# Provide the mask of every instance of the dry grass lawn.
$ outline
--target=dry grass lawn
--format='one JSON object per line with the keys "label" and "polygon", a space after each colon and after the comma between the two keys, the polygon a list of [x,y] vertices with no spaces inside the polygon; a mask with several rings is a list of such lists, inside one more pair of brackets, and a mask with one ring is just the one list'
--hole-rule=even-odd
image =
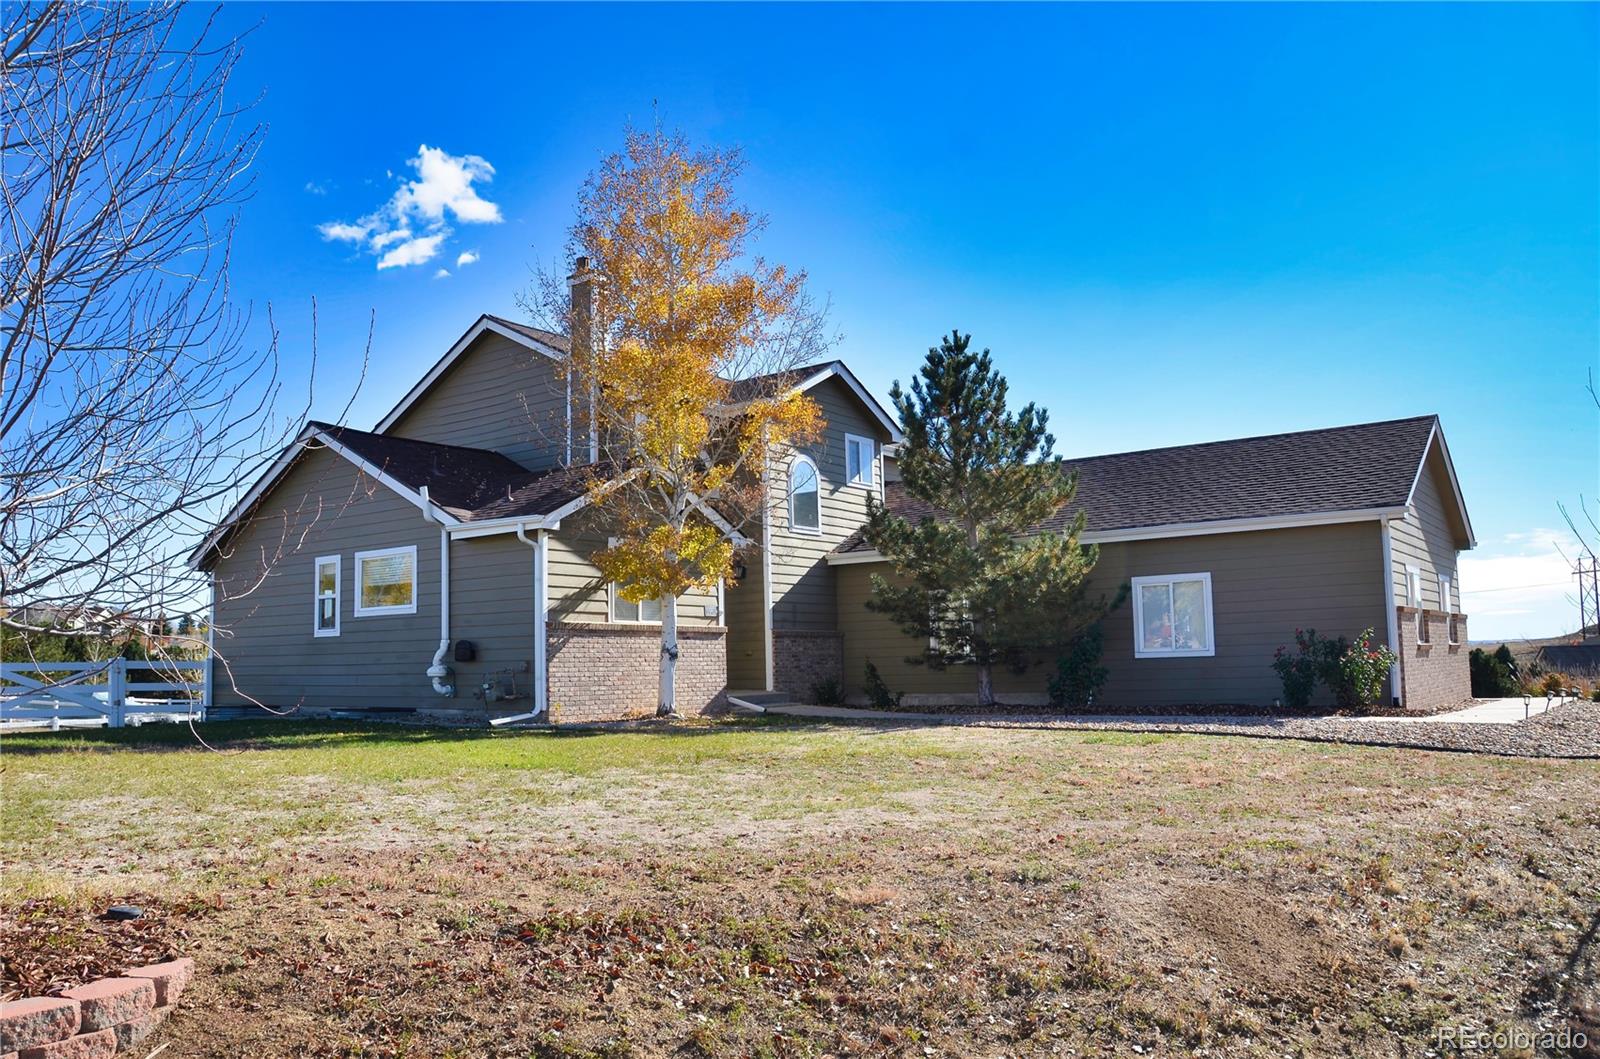
{"label": "dry grass lawn", "polygon": [[[169,1043],[162,1056],[1138,1055],[1425,1056],[1441,1028],[1589,1033],[1600,1053],[1600,764],[1197,736],[927,728],[840,728],[740,723],[603,734],[483,733],[307,724],[212,724],[204,732],[225,754],[199,749],[183,729],[12,735],[0,747],[0,943],[6,995],[37,991],[175,952],[195,957],[200,972],[180,1012],[148,1046]],[[150,915],[132,924],[99,923],[94,914],[112,900],[142,904]]]}

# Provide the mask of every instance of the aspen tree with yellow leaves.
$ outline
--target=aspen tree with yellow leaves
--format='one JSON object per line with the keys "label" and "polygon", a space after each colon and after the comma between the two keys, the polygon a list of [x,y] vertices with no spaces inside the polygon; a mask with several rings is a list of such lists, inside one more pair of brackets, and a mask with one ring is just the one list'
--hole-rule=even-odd
{"label": "aspen tree with yellow leaves", "polygon": [[547,319],[565,315],[573,346],[568,368],[578,453],[586,443],[592,466],[589,500],[606,524],[612,544],[590,558],[624,600],[659,602],[661,617],[658,715],[675,715],[678,596],[732,579],[739,550],[763,546],[757,531],[768,497],[766,468],[770,451],[813,439],[823,426],[818,404],[794,389],[793,369],[816,360],[832,345],[824,308],[807,293],[805,272],[768,262],[752,250],[766,220],[737,201],[734,186],[743,166],[740,151],[697,147],[659,127],[629,131],[622,150],[606,158],[583,186],[568,244],[566,283],[547,273],[524,308],[543,309]]}

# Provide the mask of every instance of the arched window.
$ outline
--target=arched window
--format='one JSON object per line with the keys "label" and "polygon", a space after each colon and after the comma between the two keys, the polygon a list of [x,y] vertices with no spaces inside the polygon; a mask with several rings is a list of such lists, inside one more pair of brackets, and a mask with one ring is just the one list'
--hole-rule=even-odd
{"label": "arched window", "polygon": [[799,456],[791,464],[789,478],[790,526],[794,531],[820,533],[819,477],[815,463],[809,457]]}

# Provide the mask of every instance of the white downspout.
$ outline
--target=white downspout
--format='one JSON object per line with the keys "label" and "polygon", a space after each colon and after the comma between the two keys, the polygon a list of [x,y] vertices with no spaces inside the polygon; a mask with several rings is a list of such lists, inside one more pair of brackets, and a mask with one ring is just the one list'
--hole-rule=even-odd
{"label": "white downspout", "polygon": [[[1380,529],[1382,546],[1384,602],[1388,645],[1398,658],[1400,649],[1394,586],[1391,533],[1389,519],[1380,519]],[[1401,704],[1401,690],[1400,669],[1398,661],[1390,668],[1391,695],[1394,701]]]}
{"label": "white downspout", "polygon": [[430,678],[433,690],[441,696],[453,697],[456,689],[452,681],[453,671],[444,661],[450,646],[450,552],[448,531],[432,512],[427,486],[423,486],[419,491],[424,502],[423,514],[425,518],[440,525],[440,643],[425,674]]}
{"label": "white downspout", "polygon": [[764,691],[775,691],[775,674],[773,618],[772,556],[774,552],[771,512],[771,459],[770,448],[763,462],[761,477],[763,506],[761,526],[763,538],[760,556],[762,564],[762,634],[764,645]]}
{"label": "white downspout", "polygon": [[516,537],[534,549],[534,590],[533,709],[526,713],[491,719],[490,726],[499,726],[531,719],[548,714],[547,632],[548,586],[548,546],[547,529],[537,529],[532,540],[526,535],[527,524],[517,524]]}
{"label": "white downspout", "polygon": [[217,613],[217,578],[214,568],[210,573],[210,589],[209,616],[207,622],[206,649],[206,660],[204,672],[204,685],[200,720],[207,720],[206,716],[214,707],[214,693],[215,629]]}

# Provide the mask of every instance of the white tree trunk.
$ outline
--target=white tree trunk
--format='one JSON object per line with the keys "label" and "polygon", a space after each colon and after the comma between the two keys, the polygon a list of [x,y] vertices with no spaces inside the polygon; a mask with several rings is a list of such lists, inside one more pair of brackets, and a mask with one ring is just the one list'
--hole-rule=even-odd
{"label": "white tree trunk", "polygon": [[661,597],[661,644],[659,678],[658,716],[677,716],[675,701],[675,681],[678,649],[676,599],[670,596]]}
{"label": "white tree trunk", "polygon": [[987,708],[995,705],[992,677],[992,669],[990,665],[985,664],[977,666],[977,698],[979,706]]}

